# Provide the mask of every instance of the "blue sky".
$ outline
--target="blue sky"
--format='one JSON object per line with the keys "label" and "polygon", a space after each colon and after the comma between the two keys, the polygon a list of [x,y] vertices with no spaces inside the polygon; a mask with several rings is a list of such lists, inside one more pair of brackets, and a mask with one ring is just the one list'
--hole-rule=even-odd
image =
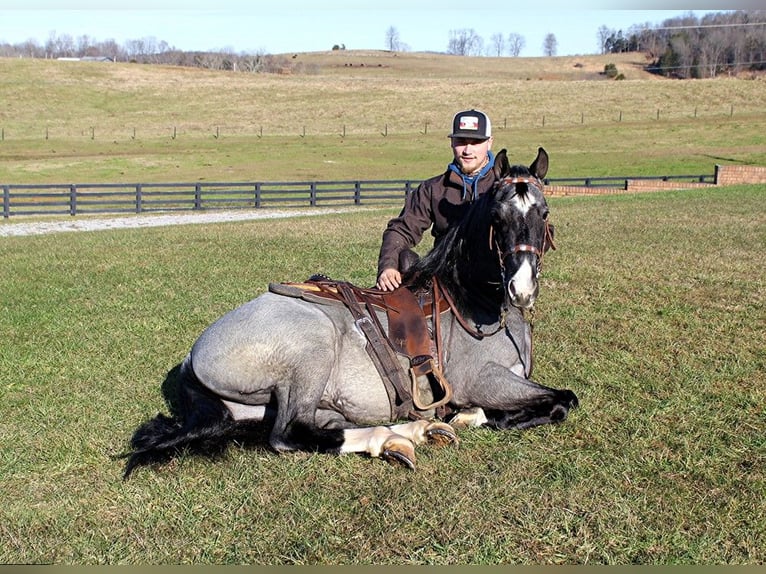
{"label": "blue sky", "polygon": [[334,44],[343,44],[348,49],[385,49],[386,31],[391,25],[397,29],[400,39],[412,51],[446,51],[450,30],[473,29],[489,45],[492,34],[514,32],[524,36],[526,44],[520,56],[542,56],[543,39],[549,33],[555,34],[558,44],[558,55],[592,54],[598,51],[598,28],[603,25],[611,29],[627,31],[631,25],[647,23],[659,25],[664,19],[692,12],[700,16],[720,9],[685,8],[683,3],[663,2],[663,7],[680,6],[674,9],[646,10],[653,2],[640,2],[632,9],[630,2],[620,4],[629,9],[610,9],[611,2],[578,2],[579,9],[570,9],[574,2],[561,0],[546,2],[541,9],[513,8],[508,0],[484,0],[480,2],[461,0],[380,0],[373,2],[358,0],[217,0],[0,0],[0,41],[17,43],[32,39],[43,45],[53,32],[58,36],[67,34],[75,38],[86,35],[98,41],[113,39],[122,44],[126,40],[153,37],[181,50],[209,50],[230,49],[236,52],[282,53],[330,50]]}

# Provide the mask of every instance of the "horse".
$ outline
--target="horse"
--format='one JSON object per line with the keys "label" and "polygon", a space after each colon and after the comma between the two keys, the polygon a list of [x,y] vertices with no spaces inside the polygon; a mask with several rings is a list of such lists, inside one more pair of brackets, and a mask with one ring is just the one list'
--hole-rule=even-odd
{"label": "horse", "polygon": [[[532,336],[527,314],[537,301],[543,255],[555,245],[542,181],[548,170],[548,155],[541,146],[531,166],[510,165],[504,148],[495,157],[496,186],[473,201],[462,219],[404,273],[404,289],[422,293],[428,287],[449,302],[447,311],[435,311],[429,327],[439,318],[438,368],[449,386],[449,394],[437,408],[436,391],[419,380],[417,388],[426,393],[425,409],[406,419],[393,416],[385,383],[368,351],[368,342],[348,308],[287,296],[270,290],[224,314],[201,333],[178,368],[176,412],[169,417],[161,413],[139,426],[132,437],[123,476],[126,480],[137,466],[163,463],[186,452],[214,457],[221,455],[232,441],[267,433],[269,446],[276,452],[305,451],[340,454],[360,453],[411,469],[416,469],[415,447],[427,443],[437,445],[457,444],[459,428],[483,426],[499,429],[522,429],[563,421],[579,401],[573,390],[547,387],[530,379],[532,368]],[[376,316],[385,329],[388,319]]]}

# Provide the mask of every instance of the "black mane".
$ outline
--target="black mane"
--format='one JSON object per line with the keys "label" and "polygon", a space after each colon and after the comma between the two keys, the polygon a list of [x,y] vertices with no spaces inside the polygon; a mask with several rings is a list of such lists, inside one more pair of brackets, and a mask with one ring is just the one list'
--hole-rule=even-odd
{"label": "black mane", "polygon": [[503,178],[516,176],[525,177],[533,176],[528,167],[520,165],[509,166],[502,150],[498,155],[502,163],[496,167],[497,182],[492,190],[487,191],[471,204],[463,219],[451,227],[432,249],[408,270],[404,277],[404,283],[415,289],[428,287],[433,277],[450,293],[461,314],[477,322],[486,324],[496,321],[502,310],[506,293],[502,285],[502,272],[497,254],[490,244],[490,232],[493,222],[497,220],[503,207],[514,195],[526,192],[526,184],[508,186],[501,183]]}

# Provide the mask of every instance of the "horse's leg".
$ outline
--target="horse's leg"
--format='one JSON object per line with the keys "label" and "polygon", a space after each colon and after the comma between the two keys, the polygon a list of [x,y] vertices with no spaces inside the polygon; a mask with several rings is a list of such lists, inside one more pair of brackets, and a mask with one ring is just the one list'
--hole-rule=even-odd
{"label": "horse's leg", "polygon": [[559,422],[565,419],[570,409],[578,407],[578,399],[572,391],[567,389],[560,390],[547,387],[514,374],[509,368],[490,362],[482,368],[477,377],[453,386],[453,404],[458,405],[468,405],[481,407],[482,413],[475,412],[454,421],[457,426],[480,426],[484,425],[502,429],[514,428],[519,429]]}
{"label": "horse's leg", "polygon": [[474,407],[472,408],[462,409],[449,418],[449,424],[455,428],[460,429],[472,427],[479,427],[489,422],[482,408],[478,407]]}
{"label": "horse's leg", "polygon": [[436,421],[423,420],[416,421],[389,426],[383,426],[347,429],[343,431],[343,443],[340,449],[339,453],[358,452],[364,452],[373,457],[379,457],[393,464],[400,464],[414,470],[415,466],[415,446],[430,444],[441,446],[458,443],[458,438],[453,428],[448,424]]}
{"label": "horse's leg", "polygon": [[284,440],[296,448],[334,454],[365,453],[374,458],[380,458],[392,464],[398,464],[414,470],[416,460],[414,447],[424,444],[444,445],[457,443],[458,439],[452,427],[444,422],[423,420],[388,426],[382,425],[366,427],[356,427],[339,415],[336,418],[324,411],[324,415],[317,418],[322,420],[325,426],[298,421],[294,421],[285,432]]}

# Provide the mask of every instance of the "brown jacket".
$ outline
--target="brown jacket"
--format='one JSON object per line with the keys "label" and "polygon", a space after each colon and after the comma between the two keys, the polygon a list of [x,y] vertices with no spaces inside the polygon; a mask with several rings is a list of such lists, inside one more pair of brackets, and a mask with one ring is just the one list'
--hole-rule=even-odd
{"label": "brown jacket", "polygon": [[[383,234],[378,264],[378,275],[386,268],[399,269],[399,255],[402,251],[416,246],[421,240],[424,232],[430,227],[432,235],[437,243],[452,224],[460,220],[473,200],[473,191],[465,188],[461,177],[449,168],[446,172],[422,182],[415,191],[407,196],[404,207],[398,216],[390,220]],[[476,193],[480,195],[491,189],[496,180],[494,170],[490,170],[476,182]]]}

